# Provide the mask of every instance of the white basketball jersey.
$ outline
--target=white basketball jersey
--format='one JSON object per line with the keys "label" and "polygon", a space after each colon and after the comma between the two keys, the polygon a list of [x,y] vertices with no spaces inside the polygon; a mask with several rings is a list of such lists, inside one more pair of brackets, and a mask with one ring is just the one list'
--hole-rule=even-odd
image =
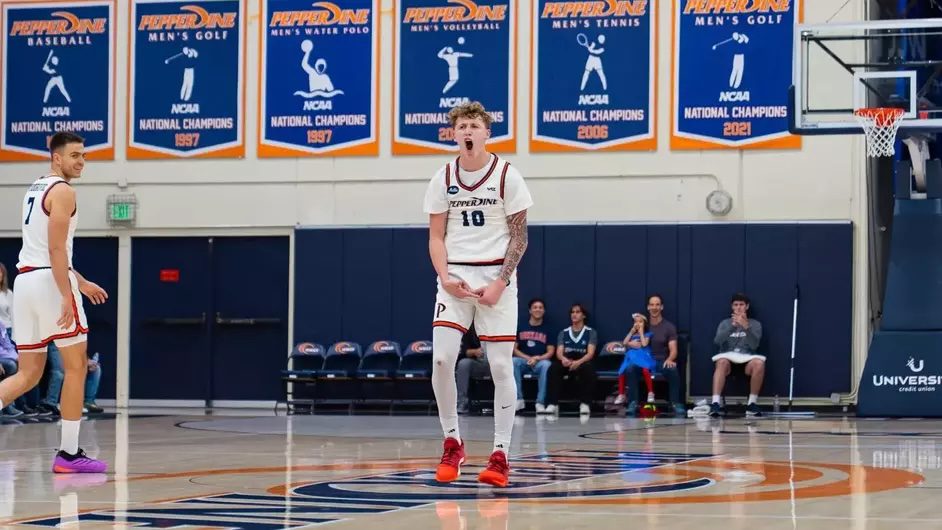
{"label": "white basketball jersey", "polygon": [[491,159],[481,170],[470,172],[461,169],[456,159],[439,170],[430,182],[426,194],[424,211],[429,214],[448,213],[445,242],[449,264],[481,265],[502,263],[507,250],[510,238],[506,217],[532,207],[532,199],[521,174],[506,161],[493,154]]}
{"label": "white basketball jersey", "polygon": [[[55,185],[70,185],[62,178],[55,175],[49,175],[40,178],[30,186],[24,198],[22,210],[22,246],[19,256],[18,269],[24,269],[50,267],[48,231],[49,225],[49,214],[44,207],[44,200],[49,190]],[[78,222],[76,212],[72,212],[66,243],[68,266],[72,267],[73,236]]]}

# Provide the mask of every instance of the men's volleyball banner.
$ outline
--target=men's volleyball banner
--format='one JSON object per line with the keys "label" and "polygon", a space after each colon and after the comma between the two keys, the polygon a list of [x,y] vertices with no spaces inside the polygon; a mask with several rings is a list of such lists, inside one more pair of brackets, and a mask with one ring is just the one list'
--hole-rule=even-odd
{"label": "men's volleyball banner", "polygon": [[539,0],[534,2],[532,13],[534,63],[532,83],[530,151],[564,151],[656,149],[655,105],[656,59],[656,10],[653,3],[646,0],[562,1]]}
{"label": "men's volleyball banner", "polygon": [[452,108],[468,101],[480,101],[492,116],[490,150],[496,152],[514,152],[516,147],[514,122],[516,69],[515,52],[516,0],[396,0],[395,72],[394,99],[396,110],[392,150],[394,154],[421,154],[451,152],[457,149],[447,115]]}
{"label": "men's volleyball banner", "polygon": [[48,139],[56,132],[68,130],[85,137],[88,159],[112,160],[114,156],[113,136],[114,60],[114,20],[115,6],[112,0],[73,0],[68,2],[6,3],[2,4],[2,65],[0,69],[2,128],[0,132],[0,161],[48,160]]}
{"label": "men's volleyball banner", "polygon": [[131,9],[131,31],[129,63],[129,116],[128,159],[198,157],[240,157],[244,155],[243,131],[244,127],[244,19],[239,0],[134,0]]}
{"label": "men's volleyball banner", "polygon": [[300,0],[262,0],[261,72],[258,156],[263,157],[378,155],[377,111],[379,51],[378,0],[346,0],[324,1]]}
{"label": "men's volleyball banner", "polygon": [[800,18],[800,0],[673,0],[673,28],[672,125],[671,147],[675,149],[752,148],[800,148],[800,137],[788,134],[788,90],[792,80],[792,39]]}

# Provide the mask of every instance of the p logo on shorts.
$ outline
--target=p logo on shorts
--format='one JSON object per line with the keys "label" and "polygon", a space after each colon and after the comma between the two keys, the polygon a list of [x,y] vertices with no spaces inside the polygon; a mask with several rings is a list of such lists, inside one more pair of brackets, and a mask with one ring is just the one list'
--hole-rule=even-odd
{"label": "p logo on shorts", "polygon": [[446,308],[445,304],[441,303],[438,303],[436,309],[436,317],[437,319]]}

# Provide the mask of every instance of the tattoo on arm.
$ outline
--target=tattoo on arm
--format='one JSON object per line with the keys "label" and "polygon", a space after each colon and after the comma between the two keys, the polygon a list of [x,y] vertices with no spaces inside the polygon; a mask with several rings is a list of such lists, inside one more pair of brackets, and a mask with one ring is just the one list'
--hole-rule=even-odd
{"label": "tattoo on arm", "polygon": [[513,273],[516,269],[528,245],[527,214],[526,210],[508,216],[507,220],[510,236],[510,240],[504,260],[503,266],[500,273],[500,278],[508,282]]}

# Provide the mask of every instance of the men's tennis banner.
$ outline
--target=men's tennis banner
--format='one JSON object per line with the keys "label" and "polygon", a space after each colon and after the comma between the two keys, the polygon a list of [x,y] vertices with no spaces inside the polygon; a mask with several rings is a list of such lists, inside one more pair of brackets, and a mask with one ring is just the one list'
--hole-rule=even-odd
{"label": "men's tennis banner", "polygon": [[129,61],[128,138],[128,159],[202,157],[242,157],[244,153],[244,70],[245,44],[244,3],[237,0],[133,0],[130,12],[131,28]]}
{"label": "men's tennis banner", "polygon": [[110,160],[114,159],[114,96],[115,4],[113,0],[87,0],[53,1],[3,3],[0,12],[2,23],[2,58],[0,62],[0,161],[23,161],[48,160],[48,140],[55,132],[66,131],[73,132],[85,138],[87,155],[89,159]]}
{"label": "men's tennis banner", "polygon": [[516,0],[396,0],[396,17],[394,87],[395,120],[392,150],[394,154],[425,154],[457,151],[447,114],[453,108],[468,101],[480,101],[492,117],[491,136],[488,147],[492,152],[514,152],[516,148],[515,129],[516,37]]}
{"label": "men's tennis banner", "polygon": [[801,17],[801,0],[724,1],[706,0],[673,0],[673,55],[671,148],[676,149],[772,148],[799,148],[801,138],[788,133],[788,93],[792,80],[792,38]]}
{"label": "men's tennis banner", "polygon": [[656,150],[656,123],[655,116],[657,59],[656,55],[657,19],[655,4],[646,0],[568,1],[536,0],[532,9],[532,48],[533,52],[530,150],[534,152],[609,150]]}
{"label": "men's tennis banner", "polygon": [[365,155],[378,155],[379,0],[345,0],[323,1],[301,0],[261,0],[261,59],[258,157],[275,157]]}

